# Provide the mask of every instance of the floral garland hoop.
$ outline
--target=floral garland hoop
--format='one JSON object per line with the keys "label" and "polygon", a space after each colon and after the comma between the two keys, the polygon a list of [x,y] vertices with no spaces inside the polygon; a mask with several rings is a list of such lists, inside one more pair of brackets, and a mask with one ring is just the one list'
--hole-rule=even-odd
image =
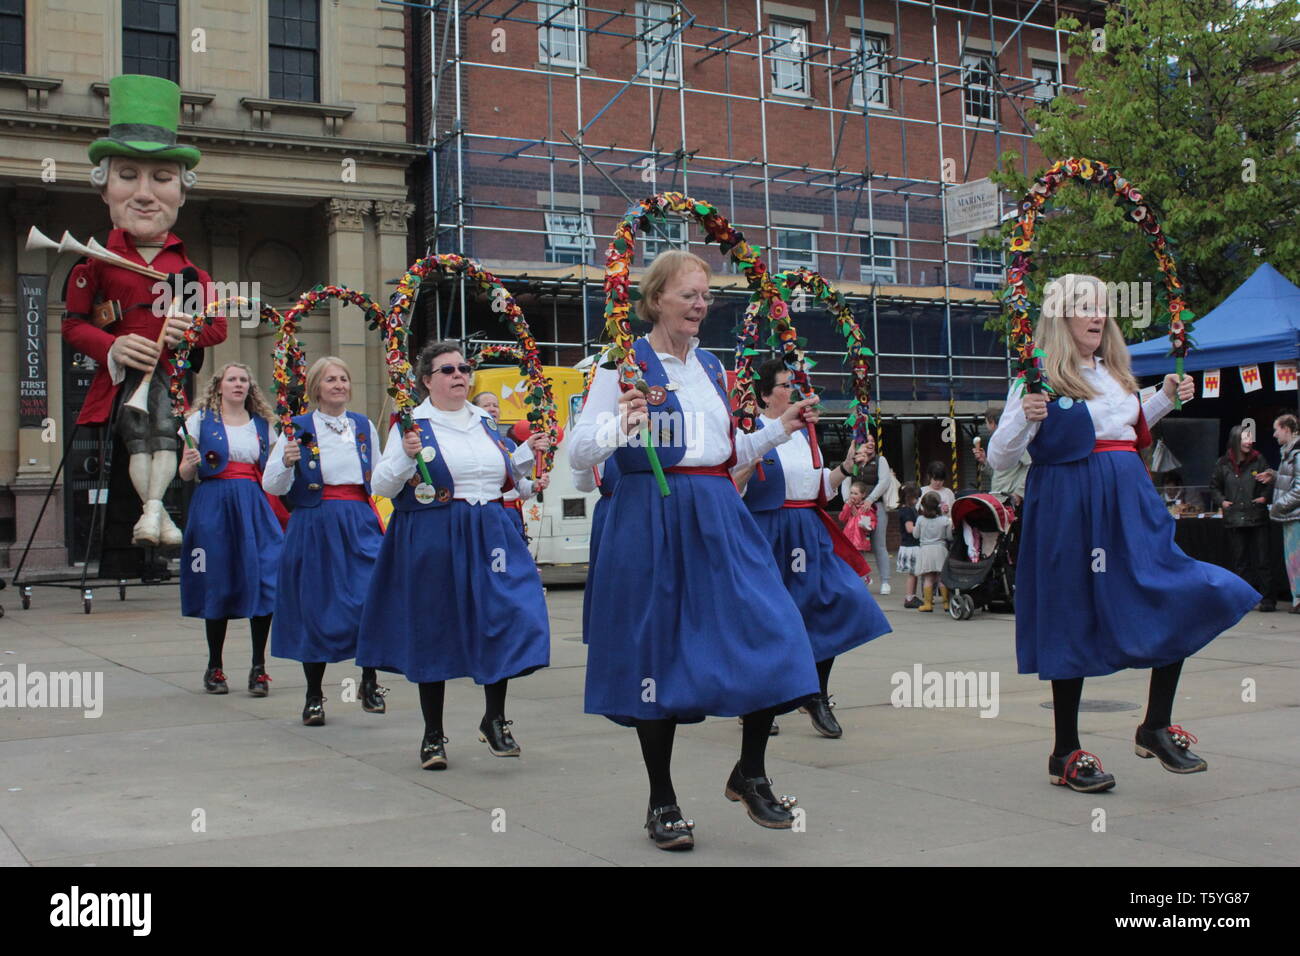
{"label": "floral garland hoop", "polygon": [[1053,389],[1043,378],[1040,360],[1045,354],[1033,345],[1033,328],[1028,293],[1036,288],[1028,274],[1035,268],[1032,258],[1032,241],[1037,219],[1044,204],[1064,182],[1071,179],[1112,189],[1116,200],[1145,234],[1164,279],[1164,289],[1159,296],[1166,303],[1169,319],[1170,355],[1175,358],[1176,372],[1181,379],[1185,355],[1193,344],[1191,336],[1196,316],[1187,307],[1172,252],[1175,242],[1163,233],[1150,204],[1133,184],[1104,162],[1072,157],[1055,163],[1035,181],[1019,205],[1019,216],[1008,244],[1012,258],[1006,275],[1007,287],[1001,294],[1008,313],[1008,335],[1017,355],[1017,381],[1031,392]]}
{"label": "floral garland hoop", "polygon": [[475,355],[469,358],[468,363],[476,369],[485,361],[496,361],[502,363],[521,363],[524,359],[524,353],[519,349],[513,346],[494,344],[489,344],[483,346]]}
{"label": "floral garland hoop", "polygon": [[530,385],[524,401],[530,406],[527,417],[533,432],[545,433],[550,438],[550,447],[538,457],[537,476],[552,468],[558,437],[558,417],[550,380],[544,376],[537,346],[522,310],[499,279],[474,260],[454,253],[443,253],[422,258],[413,263],[399,282],[385,317],[387,355],[391,384],[389,394],[394,397],[405,431],[411,426],[410,411],[416,403],[413,396],[415,376],[405,356],[405,338],[407,331],[407,315],[423,279],[433,271],[449,275],[462,274],[477,282],[480,289],[491,297],[493,311],[499,312],[515,334],[518,345],[520,371]]}

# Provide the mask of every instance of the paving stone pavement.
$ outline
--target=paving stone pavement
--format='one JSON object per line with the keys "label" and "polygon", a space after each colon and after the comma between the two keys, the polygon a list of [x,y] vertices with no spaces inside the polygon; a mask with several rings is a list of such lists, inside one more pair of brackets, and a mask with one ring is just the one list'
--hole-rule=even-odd
{"label": "paving stone pavement", "polygon": [[[422,730],[416,686],[390,676],[389,714],[379,717],[341,700],[341,680],[359,677],[351,663],[328,667],[325,727],[307,728],[299,722],[305,680],[297,662],[269,659],[272,693],[264,700],[246,696],[248,623],[232,622],[226,650],[229,696],[206,696],[200,680],[207,659],[201,621],[178,618],[176,588],[133,589],[124,603],[104,588],[87,616],[76,592],[37,587],[27,612],[7,590],[8,615],[0,620],[0,670],[102,672],[104,712],[96,719],[70,709],[0,708],[0,865],[655,865],[1293,865],[1300,861],[1300,769],[1295,760],[1296,707],[1300,706],[1300,615],[1252,613],[1186,664],[1174,719],[1198,735],[1210,772],[1181,778],[1133,755],[1132,736],[1146,698],[1146,671],[1088,680],[1083,698],[1132,707],[1081,714],[1084,747],[1097,753],[1119,783],[1109,794],[1080,795],[1049,785],[1046,771],[1052,721],[1047,684],[1015,673],[1012,617],[978,612],[970,622],[902,609],[902,588],[880,599],[895,631],[837,660],[830,684],[845,737],[823,740],[801,714],[785,715],[768,751],[776,792],[796,793],[805,812],[803,832],[764,831],[721,794],[741,737],[734,718],[679,728],[673,775],[684,812],[698,823],[694,853],[658,853],[642,831],[647,788],[634,732],[581,712],[586,654],[580,635],[582,589],[553,587],[548,592],[553,634],[552,667],[511,684],[507,710],[524,753],[520,760],[493,758],[477,739],[482,694],[470,681],[452,681],[447,694],[448,771],[422,772],[416,759]],[[893,707],[894,676],[919,666],[925,671],[982,673],[998,676],[997,716],[981,716],[980,707]]]}

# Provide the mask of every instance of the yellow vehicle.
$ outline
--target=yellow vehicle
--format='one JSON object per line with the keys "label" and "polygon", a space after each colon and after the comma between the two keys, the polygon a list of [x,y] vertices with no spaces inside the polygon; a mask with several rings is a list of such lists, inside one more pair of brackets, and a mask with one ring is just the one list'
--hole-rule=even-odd
{"label": "yellow vehicle", "polygon": [[[524,502],[523,514],[530,541],[530,550],[539,565],[584,564],[588,559],[591,517],[599,492],[584,493],[574,486],[565,444],[562,440],[555,454],[548,489]],[[523,401],[528,385],[515,365],[505,367],[482,367],[475,374],[470,394],[489,391],[497,395],[500,405],[499,430],[504,436],[516,422],[527,419],[528,406]],[[584,372],[574,368],[545,366],[542,373],[551,381],[560,427],[566,436],[581,407]],[[376,497],[376,503],[386,523],[392,511],[389,500]]]}

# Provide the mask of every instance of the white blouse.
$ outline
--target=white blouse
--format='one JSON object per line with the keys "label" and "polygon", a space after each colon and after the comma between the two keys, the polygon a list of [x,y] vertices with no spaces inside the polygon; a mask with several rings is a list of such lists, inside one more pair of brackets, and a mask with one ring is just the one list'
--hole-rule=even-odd
{"label": "white blouse", "polygon": [[[320,454],[318,483],[332,485],[357,485],[364,484],[352,421],[345,415],[335,418],[317,411],[312,413],[313,432]],[[264,490],[273,495],[286,495],[291,489],[296,468],[283,465],[283,456],[288,442],[282,433],[278,439],[268,459],[262,482]],[[379,443],[376,429],[373,423],[367,420],[372,465],[379,455]],[[327,422],[334,422],[345,426],[342,433],[328,427]]]}
{"label": "white blouse", "polygon": [[[243,425],[237,426],[225,425],[211,415],[209,427],[224,427],[227,439],[228,461],[257,465],[260,454],[260,444],[256,427],[252,419]],[[200,438],[201,412],[194,412],[186,420],[186,430],[194,438],[197,448]]]}
{"label": "white blouse", "polygon": [[[787,500],[813,500],[817,498],[819,482],[828,499],[833,494],[830,478],[831,469],[825,468],[818,470],[813,468],[811,447],[809,443],[806,429],[801,428],[790,434],[788,441],[779,445],[775,449],[783,471],[785,486],[785,496]],[[778,418],[773,418],[762,414],[763,431],[773,429],[784,430]],[[744,466],[739,461],[736,469]]]}
{"label": "white blouse", "polygon": [[[1136,425],[1138,417],[1138,397],[1127,391],[1110,373],[1101,357],[1097,355],[1095,368],[1080,362],[1080,372],[1098,396],[1085,402],[1099,440],[1132,441],[1136,439]],[[987,448],[987,462],[996,472],[1011,468],[1017,463],[1037,433],[1040,422],[1028,422],[1023,415],[1021,387],[1015,382],[1009,392],[1005,408]],[[1154,395],[1141,406],[1148,429],[1172,410],[1173,402],[1158,388]]]}
{"label": "white blouse", "polygon": [[[669,382],[668,388],[675,392],[686,420],[681,427],[674,428],[674,436],[685,443],[684,456],[678,464],[684,468],[724,464],[731,457],[730,412],[697,356],[699,338],[692,338],[685,363],[669,353],[657,352]],[[568,440],[570,461],[575,469],[591,468],[608,458],[617,448],[629,446],[630,438],[619,426],[618,371],[599,367],[595,374],[586,404]],[[738,463],[751,461],[790,439],[783,427],[763,429],[751,434],[736,431],[735,450]]]}
{"label": "white blouse", "polygon": [[[485,504],[502,497],[501,487],[505,478],[505,467],[500,450],[484,429],[482,421],[490,418],[487,412],[469,403],[454,413],[435,408],[427,398],[411,413],[416,420],[428,420],[431,424],[443,462],[453,477],[455,497],[473,504]],[[416,460],[407,456],[402,446],[402,435],[399,422],[391,429],[382,457],[373,472],[371,486],[375,494],[393,498],[417,471]],[[511,457],[517,482],[533,462],[533,450],[523,443]]]}

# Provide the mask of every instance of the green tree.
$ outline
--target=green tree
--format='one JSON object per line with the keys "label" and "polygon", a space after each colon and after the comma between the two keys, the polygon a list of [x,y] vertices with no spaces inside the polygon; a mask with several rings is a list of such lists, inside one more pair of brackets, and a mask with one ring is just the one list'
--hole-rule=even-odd
{"label": "green tree", "polygon": [[[1300,0],[1284,0],[1269,6],[1237,0],[1144,0],[1140,3],[1107,6],[1104,26],[1063,18],[1057,26],[1071,32],[1070,53],[1082,58],[1075,82],[1082,94],[1059,97],[1028,114],[1039,125],[1033,140],[1050,161],[1075,156],[1107,162],[1141,190],[1171,242],[1190,308],[1198,315],[1207,314],[1266,260],[1295,283],[1300,278]],[[1035,232],[1035,261],[1039,279],[1068,272],[1092,273],[1107,281],[1162,281],[1145,238],[1107,191],[1073,182],[1061,186],[1047,208],[1056,210]],[[1018,154],[1004,153],[992,178],[1018,200],[1042,169],[1027,176],[1017,170]],[[1162,317],[1154,322],[1135,337],[1157,337]]]}

